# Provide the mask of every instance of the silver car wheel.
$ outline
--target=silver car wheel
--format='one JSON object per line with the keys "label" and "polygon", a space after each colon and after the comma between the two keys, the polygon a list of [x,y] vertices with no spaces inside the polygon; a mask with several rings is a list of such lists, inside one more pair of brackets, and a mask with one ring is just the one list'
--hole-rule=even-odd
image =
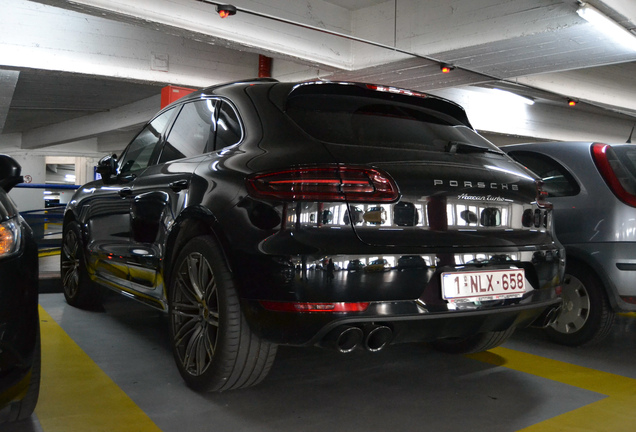
{"label": "silver car wheel", "polygon": [[182,263],[177,273],[177,277],[172,305],[171,316],[174,338],[173,343],[175,347],[178,359],[185,371],[192,376],[199,376],[206,372],[212,362],[216,349],[219,330],[219,308],[217,288],[214,276],[209,263],[201,253],[191,253]]}
{"label": "silver car wheel", "polygon": [[590,298],[584,284],[577,278],[571,275],[567,274],[562,287],[563,307],[561,313],[556,321],[552,326],[557,331],[563,333],[573,333],[582,329],[588,319],[590,310]]}

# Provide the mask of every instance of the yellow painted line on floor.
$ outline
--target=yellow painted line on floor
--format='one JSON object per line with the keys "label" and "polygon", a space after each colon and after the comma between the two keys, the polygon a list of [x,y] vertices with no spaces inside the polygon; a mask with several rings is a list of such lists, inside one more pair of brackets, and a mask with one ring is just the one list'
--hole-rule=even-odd
{"label": "yellow painted line on floor", "polygon": [[39,251],[38,256],[40,258],[51,256],[59,255],[61,254],[61,250],[59,248],[57,249],[47,250],[43,250]]}
{"label": "yellow painted line on floor", "polygon": [[636,428],[634,421],[634,407],[636,407],[636,380],[621,376],[517,351],[500,347],[487,352],[473,354],[468,357],[488,363],[537,376],[602,394],[607,396],[606,398],[523,429],[524,432],[550,432],[554,431],[567,432],[634,432]]}
{"label": "yellow painted line on floor", "polygon": [[618,315],[630,318],[636,318],[636,312],[627,312],[623,313],[618,313]]}
{"label": "yellow painted line on floor", "polygon": [[157,432],[161,431],[151,420],[91,359],[50,316],[41,306],[40,310],[42,350],[42,383],[36,413],[44,432]]}

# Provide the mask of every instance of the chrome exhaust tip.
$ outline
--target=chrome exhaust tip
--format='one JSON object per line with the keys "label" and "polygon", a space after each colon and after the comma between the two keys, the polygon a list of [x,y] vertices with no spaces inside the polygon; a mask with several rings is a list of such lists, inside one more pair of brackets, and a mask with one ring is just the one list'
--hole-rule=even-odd
{"label": "chrome exhaust tip", "polygon": [[373,352],[377,352],[381,350],[390,343],[393,337],[393,332],[389,326],[383,325],[375,325],[368,328],[364,340],[364,346],[367,351]]}
{"label": "chrome exhaust tip", "polygon": [[319,345],[324,347],[333,348],[342,353],[348,353],[354,351],[363,341],[364,334],[361,328],[353,326],[340,326],[328,333],[319,344]]}

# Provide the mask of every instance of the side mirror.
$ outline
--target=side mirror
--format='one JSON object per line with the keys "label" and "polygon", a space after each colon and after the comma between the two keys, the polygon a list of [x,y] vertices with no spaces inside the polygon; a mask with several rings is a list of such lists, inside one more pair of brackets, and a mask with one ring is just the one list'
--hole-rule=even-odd
{"label": "side mirror", "polygon": [[102,177],[103,181],[108,181],[112,176],[116,175],[117,158],[115,154],[105,156],[99,160],[96,170]]}
{"label": "side mirror", "polygon": [[23,178],[21,175],[21,167],[17,161],[11,157],[7,155],[0,155],[0,188],[1,188],[8,192],[16,185],[23,182]]}

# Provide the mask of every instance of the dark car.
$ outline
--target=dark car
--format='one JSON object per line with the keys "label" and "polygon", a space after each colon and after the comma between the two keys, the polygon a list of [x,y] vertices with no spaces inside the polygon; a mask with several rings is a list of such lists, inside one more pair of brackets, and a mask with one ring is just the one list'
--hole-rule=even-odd
{"label": "dark car", "polygon": [[27,419],[33,412],[38,400],[40,381],[40,341],[38,307],[38,259],[37,246],[33,238],[31,229],[19,214],[15,205],[7,194],[14,186],[22,181],[21,168],[15,160],[5,155],[0,155],[0,343],[0,423]]}
{"label": "dark car", "polygon": [[347,271],[356,271],[363,270],[365,266],[363,262],[359,259],[352,259],[347,265]]}
{"label": "dark car", "polygon": [[[482,351],[501,344],[517,327],[548,323],[562,301],[557,293],[564,264],[561,245],[553,238],[550,205],[543,201],[535,177],[474,131],[463,109],[454,103],[421,93],[366,84],[318,82],[280,83],[272,79],[233,83],[207,88],[167,106],[143,128],[119,157],[105,156],[97,167],[103,178],[79,188],[66,209],[63,231],[62,274],[66,299],[71,306],[92,307],[100,298],[92,281],[169,313],[170,336],[177,365],[185,381],[194,389],[217,391],[254,385],[267,375],[279,344],[300,346],[329,345],[348,352],[361,345],[374,352],[391,342],[420,340],[434,343],[439,349],[457,352]],[[427,255],[437,271],[381,272],[336,272],[332,279],[323,271],[312,271],[327,257],[339,266],[356,259],[367,263],[378,256],[393,262],[406,254]],[[464,264],[477,254],[510,256],[510,261],[477,266]],[[404,202],[421,217],[400,217],[400,225],[393,222],[394,205]],[[500,215],[468,223],[457,216],[464,211]]]}
{"label": "dark car", "polygon": [[425,260],[422,256],[418,255],[406,255],[398,258],[397,264],[397,269],[400,271],[408,269],[416,269],[427,268],[427,264]]}
{"label": "dark car", "polygon": [[542,178],[548,198],[554,205],[556,235],[565,247],[567,255],[566,273],[563,285],[564,308],[555,323],[546,329],[553,340],[568,345],[581,345],[599,342],[610,332],[617,312],[636,312],[636,145],[630,144],[611,145],[591,142],[552,142],[546,143],[512,145],[504,147],[510,155]]}

